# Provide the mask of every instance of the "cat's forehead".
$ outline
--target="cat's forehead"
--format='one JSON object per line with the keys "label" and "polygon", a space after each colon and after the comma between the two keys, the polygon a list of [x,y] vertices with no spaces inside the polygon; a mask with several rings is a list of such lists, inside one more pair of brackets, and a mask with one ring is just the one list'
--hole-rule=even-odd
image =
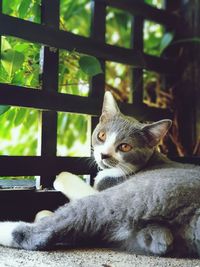
{"label": "cat's forehead", "polygon": [[110,132],[127,132],[132,131],[138,129],[138,130],[142,128],[143,125],[135,119],[134,118],[122,115],[117,115],[119,116],[114,116],[112,119],[108,120],[101,125],[103,127]]}

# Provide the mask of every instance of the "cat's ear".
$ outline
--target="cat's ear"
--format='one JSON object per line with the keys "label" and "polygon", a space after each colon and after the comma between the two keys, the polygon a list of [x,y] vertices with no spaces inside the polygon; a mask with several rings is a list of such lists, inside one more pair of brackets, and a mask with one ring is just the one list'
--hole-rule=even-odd
{"label": "cat's ear", "polygon": [[118,113],[120,113],[120,111],[118,107],[117,103],[113,96],[111,92],[107,91],[106,91],[104,95],[103,105],[102,112],[100,119],[100,121],[104,121],[107,120],[107,119],[112,117]]}
{"label": "cat's ear", "polygon": [[148,143],[150,147],[152,147],[157,146],[164,136],[165,136],[172,124],[172,121],[168,119],[164,119],[144,126],[142,130],[147,138],[149,143]]}

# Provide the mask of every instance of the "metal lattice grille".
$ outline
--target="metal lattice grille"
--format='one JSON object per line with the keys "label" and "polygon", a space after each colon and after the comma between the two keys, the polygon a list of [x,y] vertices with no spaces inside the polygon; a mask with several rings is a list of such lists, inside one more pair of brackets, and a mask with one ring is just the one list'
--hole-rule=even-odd
{"label": "metal lattice grille", "polygon": [[[25,107],[29,107],[42,110],[42,133],[41,156],[0,156],[0,176],[7,176],[34,175],[41,175],[41,183],[43,187],[48,187],[52,185],[55,175],[64,170],[79,174],[87,174],[91,171],[84,161],[79,158],[64,157],[56,157],[57,121],[57,111],[87,114],[92,115],[92,122],[100,114],[105,85],[105,74],[98,75],[92,79],[90,87],[90,92],[88,97],[84,97],[58,93],[58,57],[59,49],[71,51],[75,49],[78,52],[94,56],[98,58],[104,71],[106,61],[113,61],[119,63],[130,65],[134,68],[132,72],[134,79],[142,81],[143,69],[145,69],[169,75],[175,75],[178,69],[177,62],[170,59],[156,57],[143,53],[143,23],[144,19],[149,19],[164,25],[171,29],[177,27],[180,23],[179,19],[176,15],[171,14],[164,10],[159,10],[146,4],[141,1],[125,0],[100,0],[92,1],[92,9],[91,36],[88,38],[76,35],[59,29],[59,0],[50,1],[48,0],[42,0],[41,24],[34,23],[0,13],[0,35],[17,37],[32,42],[44,45],[44,66],[42,78],[42,89],[38,90],[7,84],[0,83],[0,105],[7,105]],[[105,43],[106,9],[109,6],[117,8],[130,12],[132,16],[132,48],[128,49],[110,45]],[[141,81],[133,90],[134,98],[134,104],[121,104],[122,111],[126,113],[137,117],[144,116],[156,119],[165,115],[168,116],[167,111],[148,107],[144,105],[142,100],[143,90],[143,85]],[[51,49],[52,46],[57,49]]]}

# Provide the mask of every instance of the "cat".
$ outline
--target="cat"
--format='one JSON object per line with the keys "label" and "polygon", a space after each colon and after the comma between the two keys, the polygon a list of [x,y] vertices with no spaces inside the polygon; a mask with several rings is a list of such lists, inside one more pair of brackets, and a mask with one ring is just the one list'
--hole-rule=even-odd
{"label": "cat", "polygon": [[[94,189],[85,186],[82,195],[72,191],[77,189],[76,185],[65,189],[72,200],[61,207],[49,216],[32,223],[21,222],[0,222],[0,245],[31,250],[46,250],[53,249],[60,245],[68,247],[93,246],[105,246],[132,253],[160,256],[200,256],[200,167],[194,165],[177,163],[170,160],[155,149],[160,141],[164,137],[171,125],[171,121],[167,119],[152,123],[142,123],[133,118],[123,115],[120,111],[115,100],[110,92],[105,92],[102,113],[99,122],[92,135],[92,142],[94,150],[94,157],[100,169],[95,179]],[[63,186],[61,181],[67,182],[70,177],[70,173],[62,173],[55,182],[55,187]],[[68,178],[64,180],[65,174]],[[79,181],[77,177],[75,184]]]}

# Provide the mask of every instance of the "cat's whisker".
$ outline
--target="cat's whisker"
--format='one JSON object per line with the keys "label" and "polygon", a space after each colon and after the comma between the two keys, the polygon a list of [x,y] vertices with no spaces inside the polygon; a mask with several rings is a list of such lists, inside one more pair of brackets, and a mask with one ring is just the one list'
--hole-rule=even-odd
{"label": "cat's whisker", "polygon": [[94,159],[91,159],[90,164],[89,162],[90,166],[91,167],[98,168],[98,165]]}
{"label": "cat's whisker", "polygon": [[120,162],[118,166],[119,166],[119,168],[123,171],[125,175],[133,174],[133,169],[129,166],[121,162]]}
{"label": "cat's whisker", "polygon": [[97,164],[93,157],[88,157],[90,158],[84,158],[83,160],[87,163],[89,168],[97,168],[98,165]]}
{"label": "cat's whisker", "polygon": [[127,175],[126,168],[125,170],[124,166],[120,165],[118,165],[118,167],[124,174],[125,177]]}

